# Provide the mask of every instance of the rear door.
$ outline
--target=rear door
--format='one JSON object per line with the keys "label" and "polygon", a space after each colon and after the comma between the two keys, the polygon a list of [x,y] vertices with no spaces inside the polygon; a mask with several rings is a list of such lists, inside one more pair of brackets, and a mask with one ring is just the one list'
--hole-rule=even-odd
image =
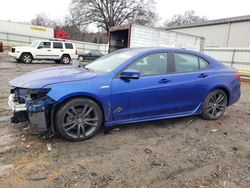
{"label": "rear door", "polygon": [[62,42],[53,42],[53,58],[56,59],[60,59],[63,53],[64,53],[64,49],[63,44]]}
{"label": "rear door", "polygon": [[209,64],[207,61],[198,56],[186,53],[173,52],[170,56],[174,61],[174,67],[173,72],[171,75],[171,80],[172,90],[175,94],[173,98],[174,102],[172,105],[172,113],[190,113],[194,112],[199,109],[199,105],[203,102],[204,98],[207,93],[207,85],[206,80],[210,77],[210,73],[207,68]]}
{"label": "rear door", "polygon": [[64,43],[64,49],[66,53],[71,55],[71,57],[74,55],[76,55],[76,49],[74,47],[73,43]]}

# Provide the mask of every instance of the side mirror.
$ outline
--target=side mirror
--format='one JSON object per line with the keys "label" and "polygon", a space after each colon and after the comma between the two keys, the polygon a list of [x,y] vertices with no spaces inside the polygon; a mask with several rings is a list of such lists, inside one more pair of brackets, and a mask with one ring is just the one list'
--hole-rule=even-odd
{"label": "side mirror", "polygon": [[124,71],[120,74],[119,78],[120,76],[120,78],[129,79],[139,79],[140,75],[141,74],[137,71],[132,69],[128,69]]}
{"label": "side mirror", "polygon": [[42,49],[43,47],[42,46],[38,46],[37,49]]}

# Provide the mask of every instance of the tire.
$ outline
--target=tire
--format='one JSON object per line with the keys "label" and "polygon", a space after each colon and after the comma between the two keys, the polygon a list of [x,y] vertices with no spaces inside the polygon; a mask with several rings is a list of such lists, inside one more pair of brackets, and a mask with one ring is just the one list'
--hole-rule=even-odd
{"label": "tire", "polygon": [[61,59],[60,60],[62,64],[69,64],[71,60],[70,56],[68,55],[62,55]]}
{"label": "tire", "polygon": [[82,62],[85,60],[84,56],[79,56],[78,59],[79,60]]}
{"label": "tire", "polygon": [[24,63],[32,63],[33,59],[32,55],[29,53],[23,53],[20,58],[20,61]]}
{"label": "tire", "polygon": [[211,120],[216,120],[222,117],[223,116],[225,111],[226,111],[228,100],[227,96],[223,90],[217,89],[209,93],[205,100],[203,105],[202,116],[204,119]]}
{"label": "tire", "polygon": [[82,141],[90,138],[97,133],[97,132],[100,128],[102,124],[103,120],[102,110],[100,108],[95,102],[89,99],[85,98],[76,98],[67,102],[59,108],[58,112],[57,110],[55,121],[56,127],[61,136],[66,139],[72,141]]}

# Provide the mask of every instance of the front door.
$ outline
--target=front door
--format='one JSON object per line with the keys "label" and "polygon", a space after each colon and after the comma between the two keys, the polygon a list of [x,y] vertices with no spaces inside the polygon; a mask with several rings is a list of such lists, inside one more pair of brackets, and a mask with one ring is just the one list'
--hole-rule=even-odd
{"label": "front door", "polygon": [[51,46],[51,42],[47,42],[47,41],[45,42],[41,42],[37,48],[34,53],[35,57],[35,59],[50,59],[52,54]]}
{"label": "front door", "polygon": [[131,69],[136,70],[140,72],[140,79],[122,79],[118,77],[114,78],[112,82],[112,104],[113,120],[125,120],[147,119],[154,116],[158,116],[163,115],[167,113],[171,110],[171,105],[169,105],[171,102],[171,97],[170,96],[174,94],[168,86],[171,82],[167,73],[168,71],[168,53],[164,52],[165,53],[157,53],[148,55],[138,60],[126,69]]}

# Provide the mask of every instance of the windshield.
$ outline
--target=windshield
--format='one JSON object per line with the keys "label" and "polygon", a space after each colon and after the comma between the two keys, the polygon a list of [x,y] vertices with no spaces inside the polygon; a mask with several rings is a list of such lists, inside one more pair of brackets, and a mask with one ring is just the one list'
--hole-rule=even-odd
{"label": "windshield", "polygon": [[39,41],[33,41],[30,45],[30,47],[36,47],[38,45]]}
{"label": "windshield", "polygon": [[115,52],[114,52],[104,56],[85,66],[85,68],[98,72],[110,72],[112,71],[131,58],[136,55],[140,53],[142,51],[136,50],[130,50],[128,51],[120,50]]}

